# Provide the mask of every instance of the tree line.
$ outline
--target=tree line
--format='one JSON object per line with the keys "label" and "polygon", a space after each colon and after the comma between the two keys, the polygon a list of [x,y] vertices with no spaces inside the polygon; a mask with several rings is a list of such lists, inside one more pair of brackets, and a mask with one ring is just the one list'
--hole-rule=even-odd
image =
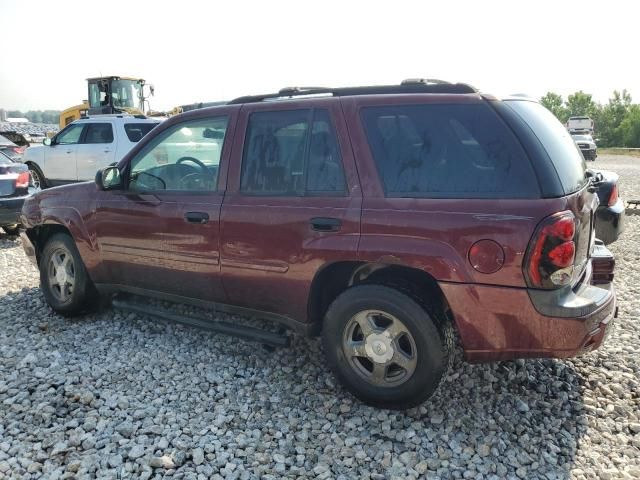
{"label": "tree line", "polygon": [[17,117],[22,118],[27,118],[30,122],[35,123],[59,124],[59,117],[61,112],[56,110],[41,110],[35,111],[33,110],[25,112],[14,110],[10,110],[6,112],[7,116],[13,118]]}
{"label": "tree line", "polygon": [[557,93],[549,92],[540,99],[541,104],[550,110],[564,125],[570,116],[588,116],[594,120],[595,128],[594,136],[597,140],[598,146],[605,147],[621,147],[636,148],[640,147],[640,105],[632,103],[631,96],[626,89],[621,92],[615,90],[612,96],[606,104],[601,104],[594,101],[591,94],[580,91],[568,96],[566,101]]}

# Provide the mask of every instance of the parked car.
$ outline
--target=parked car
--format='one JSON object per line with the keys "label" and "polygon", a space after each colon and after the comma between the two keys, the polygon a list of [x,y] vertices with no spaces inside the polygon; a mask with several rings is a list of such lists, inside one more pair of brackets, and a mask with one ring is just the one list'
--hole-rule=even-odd
{"label": "parked car", "polygon": [[21,146],[15,143],[7,136],[5,136],[5,132],[0,132],[0,152],[7,156],[14,161],[19,161],[27,147]]}
{"label": "parked car", "polygon": [[2,152],[0,152],[0,225],[7,234],[14,235],[18,233],[19,225],[19,216],[25,199],[29,194],[29,173],[26,166],[15,162]]}
{"label": "parked car", "polygon": [[591,135],[585,134],[572,134],[572,137],[576,143],[583,155],[586,161],[587,160],[595,161],[597,157],[597,146],[594,140]]}
{"label": "parked car", "polygon": [[55,135],[52,139],[46,138],[42,145],[29,148],[25,153],[22,160],[29,167],[34,185],[39,188],[43,188],[93,179],[97,170],[118,161],[145,135],[160,122],[141,116],[124,115],[104,115],[83,118],[72,123]]}
{"label": "parked car", "polygon": [[623,201],[619,194],[619,190],[618,185],[619,175],[612,171],[596,170],[591,171],[594,179],[594,183],[598,188],[599,205],[596,211],[595,226],[595,232],[598,239],[602,240],[605,245],[611,244],[619,238],[624,229],[625,206]]}
{"label": "parked car", "polygon": [[286,89],[274,94],[242,97],[222,106],[197,110],[173,117],[153,130],[117,164],[99,171],[94,182],[42,191],[25,202],[21,218],[26,229],[22,236],[25,251],[40,268],[42,293],[51,307],[62,315],[76,315],[97,304],[95,298],[127,293],[264,316],[306,335],[321,335],[328,364],[343,384],[361,400],[380,407],[408,408],[432,396],[447,368],[455,328],[468,361],[478,362],[530,357],[571,357],[600,347],[616,313],[612,254],[594,238],[593,215],[599,202],[583,159],[563,125],[539,103],[522,98],[499,99],[479,93],[469,85],[412,81],[400,85],[330,89]]}

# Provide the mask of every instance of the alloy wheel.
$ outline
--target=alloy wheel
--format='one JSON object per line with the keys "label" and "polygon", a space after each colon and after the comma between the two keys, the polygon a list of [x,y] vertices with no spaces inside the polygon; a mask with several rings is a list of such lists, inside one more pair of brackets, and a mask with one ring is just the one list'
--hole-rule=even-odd
{"label": "alloy wheel", "polygon": [[48,265],[48,277],[50,289],[55,298],[62,303],[64,303],[70,300],[75,286],[75,268],[72,256],[66,249],[60,248],[54,251],[51,256]]}
{"label": "alloy wheel", "polygon": [[342,346],[343,352],[351,368],[362,378],[370,384],[381,387],[395,387],[404,383],[409,380],[415,371],[417,363],[417,350],[415,340],[404,323],[394,316],[386,312],[378,310],[365,310],[356,314],[348,321],[344,331]]}

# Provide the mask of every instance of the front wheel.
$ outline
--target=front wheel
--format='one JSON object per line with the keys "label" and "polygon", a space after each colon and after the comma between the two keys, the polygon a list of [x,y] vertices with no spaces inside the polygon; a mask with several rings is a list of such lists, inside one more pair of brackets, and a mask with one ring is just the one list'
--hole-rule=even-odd
{"label": "front wheel", "polygon": [[323,345],[328,364],[339,379],[358,399],[377,407],[399,409],[411,408],[427,400],[436,390],[448,367],[449,345],[445,333],[440,331],[430,314],[411,297],[395,289],[379,285],[363,285],[350,288],[340,295],[331,305],[326,315],[323,327]]}
{"label": "front wheel", "polygon": [[41,288],[48,304],[58,313],[69,316],[83,312],[98,304],[97,292],[88,275],[73,239],[67,234],[57,234],[48,239],[39,262]]}

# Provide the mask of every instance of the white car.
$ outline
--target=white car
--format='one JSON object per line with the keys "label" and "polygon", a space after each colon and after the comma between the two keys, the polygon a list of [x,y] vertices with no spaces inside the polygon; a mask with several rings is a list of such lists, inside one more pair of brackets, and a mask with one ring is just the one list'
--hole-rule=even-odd
{"label": "white car", "polygon": [[21,161],[28,165],[34,187],[43,188],[81,181],[93,180],[98,170],[120,160],[141,139],[160,122],[155,119],[124,114],[120,115],[103,115],[83,118],[68,125],[51,139],[45,139],[42,145],[29,147],[25,152]]}

